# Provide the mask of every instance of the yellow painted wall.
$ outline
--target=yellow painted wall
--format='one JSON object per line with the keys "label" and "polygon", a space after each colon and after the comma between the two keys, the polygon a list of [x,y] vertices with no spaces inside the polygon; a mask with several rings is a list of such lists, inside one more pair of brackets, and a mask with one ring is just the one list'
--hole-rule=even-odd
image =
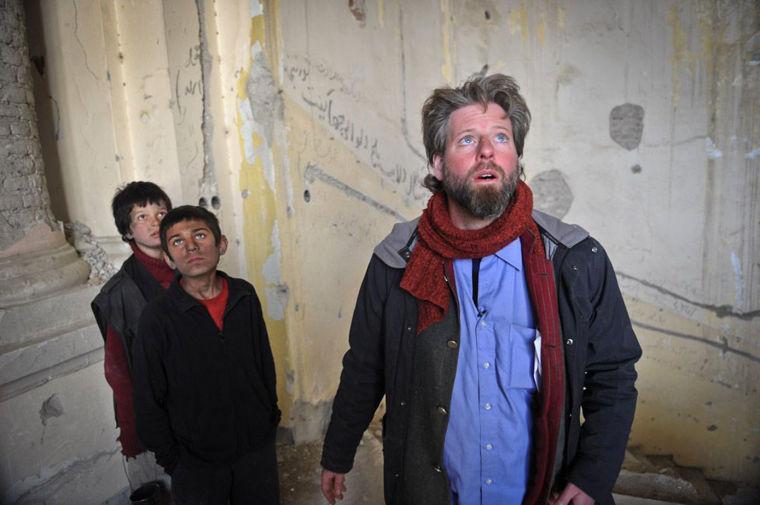
{"label": "yellow painted wall", "polygon": [[[355,3],[289,0],[209,2],[200,18],[193,2],[142,5],[162,13],[163,23],[144,24],[122,21],[126,3],[76,3],[80,19],[96,19],[79,25],[92,39],[94,58],[84,61],[70,26],[73,6],[50,4],[43,10],[47,42],[60,41],[65,51],[49,50],[51,89],[60,90],[65,122],[92,126],[94,133],[116,139],[90,145],[74,136],[58,140],[65,194],[82,195],[83,177],[93,176],[108,192],[88,199],[91,211],[72,203],[67,212],[107,235],[109,186],[130,177],[159,177],[179,203],[193,203],[213,189],[220,200],[218,214],[232,245],[222,267],[251,281],[260,293],[276,359],[283,423],[297,441],[320,438],[338,380],[356,293],[374,246],[396,221],[415,217],[428,198],[419,183],[427,172],[418,123],[421,104],[435,86],[458,82],[483,68],[516,76],[534,116],[523,159],[539,205],[589,229],[609,251],[645,353],[639,367],[640,402],[631,441],[648,453],[673,454],[679,463],[704,467],[711,478],[760,480],[759,380],[760,370],[760,291],[757,238],[760,230],[758,92],[758,12],[752,1],[735,2],[731,9],[718,9],[713,2],[584,1],[571,9],[556,1],[399,2],[380,0]],[[643,109],[643,134],[631,149],[615,141],[609,124],[613,108],[628,104]],[[184,67],[183,54],[198,45],[212,58],[201,96],[184,94],[188,85],[197,91],[197,66]],[[82,90],[104,96],[111,109],[96,113],[76,100]],[[198,147],[214,163],[213,185],[201,185],[204,167],[187,152]],[[101,84],[86,71],[96,63],[127,84]],[[149,53],[153,77],[142,80],[139,60],[118,58],[122,43],[125,56]],[[87,160],[115,159],[101,168],[76,164],[84,145]],[[130,153],[117,161],[112,155],[126,144]],[[162,100],[145,97],[149,90],[158,89]],[[187,27],[204,26],[205,39]]]}

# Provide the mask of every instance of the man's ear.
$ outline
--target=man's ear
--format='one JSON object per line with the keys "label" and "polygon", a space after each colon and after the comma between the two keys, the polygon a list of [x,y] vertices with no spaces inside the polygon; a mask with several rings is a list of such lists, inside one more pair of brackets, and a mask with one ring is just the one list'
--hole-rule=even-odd
{"label": "man's ear", "polygon": [[220,256],[225,254],[226,251],[228,246],[228,241],[225,235],[222,235],[220,239],[219,245],[218,247]]}
{"label": "man's ear", "polygon": [[162,252],[162,256],[165,262],[171,269],[176,270],[176,266],[168,254],[163,251]]}
{"label": "man's ear", "polygon": [[433,155],[432,173],[438,180],[442,181],[444,177],[443,176],[443,160],[441,156],[437,154]]}

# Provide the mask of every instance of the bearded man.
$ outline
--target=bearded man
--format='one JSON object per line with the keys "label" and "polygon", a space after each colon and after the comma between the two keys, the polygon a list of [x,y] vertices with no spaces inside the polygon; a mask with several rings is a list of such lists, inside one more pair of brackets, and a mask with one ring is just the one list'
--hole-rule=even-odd
{"label": "bearded man", "polygon": [[620,469],[636,403],[634,364],[641,355],[612,267],[602,247],[584,230],[532,209],[532,192],[522,180],[521,158],[531,115],[513,78],[498,74],[473,77],[460,87],[436,89],[422,109],[423,138],[431,171],[424,184],[434,193],[419,219],[398,225],[375,249],[357,299],[341,378],[322,452],[322,491],[331,505],[345,493],[345,474],[351,469],[356,448],[384,395],[387,403],[383,427],[385,503],[424,505],[613,503],[611,491]]}

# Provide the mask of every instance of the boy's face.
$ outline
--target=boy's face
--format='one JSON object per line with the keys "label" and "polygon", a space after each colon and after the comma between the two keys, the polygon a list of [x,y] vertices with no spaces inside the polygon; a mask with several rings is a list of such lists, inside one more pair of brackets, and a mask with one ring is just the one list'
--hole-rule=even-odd
{"label": "boy's face", "polygon": [[226,252],[227,244],[227,238],[222,236],[218,244],[215,243],[215,237],[206,223],[201,220],[193,219],[176,223],[166,230],[167,245],[171,258],[165,256],[167,263],[178,271],[185,277],[201,277],[215,271],[221,255]]}
{"label": "boy's face", "polygon": [[[130,231],[126,238],[133,239],[136,245],[143,251],[154,257],[160,257],[161,245],[159,231],[159,226],[161,221],[168,211],[164,203],[157,204],[153,203],[148,203],[144,206],[134,205],[130,213]],[[150,254],[155,252],[159,255]]]}

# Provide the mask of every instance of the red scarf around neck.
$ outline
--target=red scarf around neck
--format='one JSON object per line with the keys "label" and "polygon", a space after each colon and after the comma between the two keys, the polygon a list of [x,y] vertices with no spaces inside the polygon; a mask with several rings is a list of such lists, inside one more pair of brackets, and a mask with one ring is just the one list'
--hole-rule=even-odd
{"label": "red scarf around neck", "polygon": [[400,286],[420,301],[417,325],[417,333],[443,318],[449,306],[450,298],[444,275],[447,267],[454,259],[481,258],[495,253],[527,231],[533,231],[533,236],[538,237],[539,233],[536,225],[531,216],[533,201],[531,190],[523,181],[519,181],[511,201],[504,213],[489,225],[479,230],[462,230],[454,226],[450,217],[445,193],[440,192],[432,196],[418,223],[418,240],[402,278]]}

